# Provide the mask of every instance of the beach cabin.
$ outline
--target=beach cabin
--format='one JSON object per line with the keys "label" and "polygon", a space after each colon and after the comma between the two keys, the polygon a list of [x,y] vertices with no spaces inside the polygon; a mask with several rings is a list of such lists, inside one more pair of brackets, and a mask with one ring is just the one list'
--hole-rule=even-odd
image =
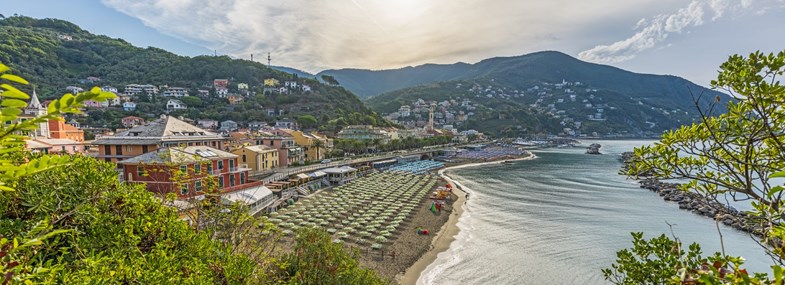
{"label": "beach cabin", "polygon": [[398,163],[399,162],[395,159],[389,159],[387,160],[377,161],[372,163],[372,165],[371,165],[373,169],[382,170],[384,170]]}
{"label": "beach cabin", "polygon": [[327,178],[330,183],[334,185],[342,185],[353,180],[357,177],[357,169],[347,166],[342,166],[342,167],[322,169],[321,171],[327,174]]}

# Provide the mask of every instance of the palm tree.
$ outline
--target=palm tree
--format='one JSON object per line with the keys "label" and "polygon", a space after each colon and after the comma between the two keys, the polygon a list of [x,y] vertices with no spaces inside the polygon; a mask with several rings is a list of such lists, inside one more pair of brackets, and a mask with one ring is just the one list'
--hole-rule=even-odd
{"label": "palm tree", "polygon": [[316,159],[321,159],[321,150],[325,145],[325,143],[320,139],[316,139],[310,146],[316,148]]}

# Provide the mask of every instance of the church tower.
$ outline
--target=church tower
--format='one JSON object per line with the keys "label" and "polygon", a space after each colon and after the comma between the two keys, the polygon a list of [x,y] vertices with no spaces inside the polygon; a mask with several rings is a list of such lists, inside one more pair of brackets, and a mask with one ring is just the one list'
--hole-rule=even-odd
{"label": "church tower", "polygon": [[[24,114],[27,115],[37,117],[47,114],[47,108],[41,104],[37,96],[35,88],[34,87],[31,97],[30,101],[27,106],[24,110]],[[50,134],[49,131],[49,125],[46,121],[38,124],[38,128],[33,134],[32,132],[33,137],[48,138]]]}
{"label": "church tower", "polygon": [[435,103],[432,103],[429,110],[429,120],[426,126],[426,131],[433,131],[434,129],[434,115]]}

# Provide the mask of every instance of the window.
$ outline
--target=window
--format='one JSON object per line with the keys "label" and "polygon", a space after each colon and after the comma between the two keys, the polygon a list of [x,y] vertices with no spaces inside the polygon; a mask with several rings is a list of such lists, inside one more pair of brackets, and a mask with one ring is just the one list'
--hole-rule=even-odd
{"label": "window", "polygon": [[210,174],[212,173],[212,161],[211,161],[207,163],[207,167],[206,169],[209,175]]}
{"label": "window", "polygon": [[240,184],[245,184],[245,173],[240,173]]}
{"label": "window", "polygon": [[142,153],[147,153],[148,151],[148,147],[147,145],[143,145],[142,148]]}
{"label": "window", "polygon": [[230,187],[233,186],[235,186],[235,176],[233,175],[228,176],[230,177]]}
{"label": "window", "polygon": [[242,162],[245,163],[246,163],[246,156],[244,153],[242,156]]}
{"label": "window", "polygon": [[66,152],[66,147],[65,146],[61,146],[61,152]]}
{"label": "window", "polygon": [[111,155],[111,146],[109,145],[105,145],[104,149],[105,155]]}
{"label": "window", "polygon": [[220,160],[218,161],[217,162],[217,166],[218,170],[223,170],[223,162],[224,161]]}
{"label": "window", "polygon": [[125,150],[125,151],[129,153],[132,152],[132,147],[131,145],[126,145]]}
{"label": "window", "polygon": [[121,145],[117,145],[116,148],[116,154],[118,155],[122,155],[123,151],[122,153],[122,147]]}
{"label": "window", "polygon": [[144,175],[144,168],[141,166],[137,166],[137,177],[143,177]]}
{"label": "window", "polygon": [[195,184],[195,191],[197,192],[201,192],[202,190],[202,182],[200,181],[196,181]]}
{"label": "window", "polygon": [[218,183],[219,189],[222,188],[224,188],[224,177],[222,176],[220,177],[219,178]]}
{"label": "window", "polygon": [[234,171],[234,160],[232,159],[229,160],[229,165],[230,171]]}
{"label": "window", "polygon": [[186,183],[182,183],[181,186],[181,194],[185,195],[188,194],[189,190],[188,188],[188,184]]}
{"label": "window", "polygon": [[186,174],[187,174],[187,165],[181,165],[180,168],[181,173]]}
{"label": "window", "polygon": [[202,169],[201,163],[196,163],[194,166],[194,173],[198,173],[197,174],[201,173],[201,169]]}

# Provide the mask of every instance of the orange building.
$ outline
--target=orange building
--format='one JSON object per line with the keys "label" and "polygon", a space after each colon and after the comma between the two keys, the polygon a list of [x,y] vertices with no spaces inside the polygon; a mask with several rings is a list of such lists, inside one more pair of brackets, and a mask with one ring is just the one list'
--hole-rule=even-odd
{"label": "orange building", "polygon": [[84,142],[84,131],[69,124],[65,123],[65,121],[61,119],[59,120],[49,120],[48,124],[49,128],[49,137],[53,139],[67,139],[72,140],[78,142]]}
{"label": "orange building", "polygon": [[192,125],[171,116],[165,116],[160,119],[130,129],[112,136],[103,137],[93,142],[98,148],[98,154],[95,158],[104,160],[108,162],[116,162],[120,161],[154,151],[160,148],[178,146],[207,146],[219,149],[224,149],[226,139],[221,136]]}

